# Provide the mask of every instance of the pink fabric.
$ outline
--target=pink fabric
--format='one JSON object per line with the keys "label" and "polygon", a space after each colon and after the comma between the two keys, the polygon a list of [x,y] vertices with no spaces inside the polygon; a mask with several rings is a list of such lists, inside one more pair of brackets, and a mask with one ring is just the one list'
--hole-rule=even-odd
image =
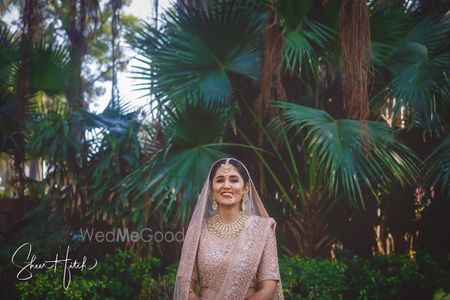
{"label": "pink fabric", "polygon": [[[216,240],[213,244],[217,244],[215,255],[220,254],[213,259],[208,257],[206,249],[206,261],[202,255],[198,256],[202,240],[207,243],[203,228],[205,220],[215,215],[219,212],[212,207],[213,201],[210,189],[209,177],[211,169],[206,179],[189,223],[182,249],[180,261],[178,268],[173,297],[174,300],[188,300],[189,290],[193,274],[197,274],[201,284],[208,284],[206,296],[202,300],[228,299],[243,300],[250,286],[256,285],[258,281],[271,278],[273,276],[279,279],[278,261],[276,250],[276,244],[274,232],[276,224],[274,220],[270,218],[259,196],[247,169],[244,167],[249,177],[249,190],[246,196],[247,206],[244,212],[249,218],[236,241],[230,241],[231,245],[226,246]],[[281,282],[279,280],[276,289],[273,299],[277,300],[284,299]],[[213,279],[209,280],[208,274],[213,270]],[[221,250],[230,252],[221,254]],[[202,262],[197,262],[199,257]],[[201,270],[205,270],[205,276]],[[211,268],[214,263],[215,268]]]}
{"label": "pink fabric", "polygon": [[[192,280],[198,281],[201,287],[208,287],[210,279],[214,279],[214,272],[231,252],[232,254],[239,238],[231,239],[222,239],[216,236],[207,229],[206,221],[203,221],[202,230],[199,247],[192,275]],[[274,231],[270,231],[266,241],[256,275],[252,279],[250,287],[256,288],[259,282],[266,280],[274,280],[279,281],[280,279],[277,250],[276,243],[276,239]]]}
{"label": "pink fabric", "polygon": [[[238,256],[240,261],[229,264],[227,268],[234,268],[238,271],[232,273],[236,276],[231,278],[231,288],[224,291],[226,296],[230,299],[242,299],[250,287],[257,288],[259,282],[265,280],[274,280],[280,282],[280,277],[276,244],[275,230],[275,221],[271,218],[264,218],[253,216],[247,222],[240,236],[234,239],[222,239],[216,236],[207,229],[206,221],[203,222],[202,227],[199,246],[192,272],[192,280],[198,281],[201,287],[210,287],[211,283],[219,287],[225,286],[222,281],[218,271],[225,266],[227,261],[234,256]],[[246,236],[252,236],[254,243],[245,245],[239,249],[238,241],[243,239]],[[217,295],[214,291],[208,291],[210,296],[202,297],[202,299],[216,299]],[[256,261],[252,269],[250,259],[260,256]],[[257,227],[266,228],[268,230],[251,230]],[[280,293],[280,283],[275,293]],[[275,295],[281,298],[281,295]],[[241,255],[234,255],[237,253]]]}

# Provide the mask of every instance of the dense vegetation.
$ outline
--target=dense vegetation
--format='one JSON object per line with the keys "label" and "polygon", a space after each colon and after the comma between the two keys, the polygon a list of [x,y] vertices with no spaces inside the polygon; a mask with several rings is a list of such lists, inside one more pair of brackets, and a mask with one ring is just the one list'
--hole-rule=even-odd
{"label": "dense vegetation", "polygon": [[[450,226],[446,218],[450,212],[450,100],[448,88],[448,67],[450,62],[448,6],[431,1],[324,1],[302,0],[256,1],[181,1],[164,11],[156,9],[152,20],[138,20],[122,12],[128,1],[53,1],[27,0],[1,2],[0,17],[14,7],[22,16],[16,32],[11,24],[0,21],[0,209],[2,224],[0,255],[1,281],[7,283],[4,296],[28,298],[32,294],[43,299],[120,298],[147,299],[149,295],[169,299],[181,243],[92,243],[80,241],[80,228],[102,231],[118,228],[178,231],[185,227],[211,162],[225,156],[235,156],[246,164],[270,214],[276,219],[285,293],[291,299],[406,299],[414,295],[444,297],[449,293]],[[70,245],[74,256],[94,256],[102,262],[95,272],[73,275],[72,284],[78,288],[64,292],[52,272],[37,273],[33,281],[17,283],[15,267],[9,264],[12,252],[28,240],[39,257],[52,257]],[[118,97],[117,73],[128,62],[124,44],[138,53],[133,75],[140,80],[138,88],[147,93],[149,104],[140,108]],[[88,105],[101,91],[95,87],[96,80],[112,81],[110,105],[99,114],[89,111]]]}

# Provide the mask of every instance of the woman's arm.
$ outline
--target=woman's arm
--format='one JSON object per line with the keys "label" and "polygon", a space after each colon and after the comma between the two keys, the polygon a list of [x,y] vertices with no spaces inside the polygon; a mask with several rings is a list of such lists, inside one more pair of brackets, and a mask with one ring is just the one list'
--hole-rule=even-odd
{"label": "woman's arm", "polygon": [[273,224],[270,232],[264,247],[257,273],[257,277],[258,287],[257,292],[250,297],[249,300],[256,300],[273,299],[277,284],[280,278],[277,249],[275,231],[275,224]]}
{"label": "woman's arm", "polygon": [[248,300],[272,300],[274,296],[275,290],[277,285],[277,281],[273,280],[263,280],[265,281],[261,281],[258,285],[258,291],[251,296]]}

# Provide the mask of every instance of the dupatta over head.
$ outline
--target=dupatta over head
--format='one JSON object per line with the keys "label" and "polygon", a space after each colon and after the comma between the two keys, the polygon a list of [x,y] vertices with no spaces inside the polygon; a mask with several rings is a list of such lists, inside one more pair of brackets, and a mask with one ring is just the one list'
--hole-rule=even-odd
{"label": "dupatta over head", "polygon": [[[247,168],[239,161],[233,158],[229,158],[230,161],[235,161],[243,166],[249,177],[248,184],[247,203],[244,213],[250,217],[239,235],[235,251],[221,264],[209,286],[207,299],[244,299],[249,287],[251,279],[256,274],[266,240],[269,235],[274,233],[276,223],[268,214],[256,190]],[[209,180],[212,168],[217,162],[229,159],[225,158],[214,162],[211,167],[200,194],[188,227],[183,244],[180,262],[178,268],[174,292],[174,300],[187,300],[195,261],[200,239],[203,221],[217,214],[218,210],[212,210],[213,199],[212,201],[211,186]],[[280,280],[277,285],[273,299],[279,300],[284,299]]]}

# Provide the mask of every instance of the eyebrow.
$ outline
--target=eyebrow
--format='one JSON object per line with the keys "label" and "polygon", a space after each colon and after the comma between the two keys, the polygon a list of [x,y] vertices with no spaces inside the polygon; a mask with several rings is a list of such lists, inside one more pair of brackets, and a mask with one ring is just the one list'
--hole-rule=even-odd
{"label": "eyebrow", "polygon": [[[235,175],[231,175],[228,177],[233,178],[239,178],[239,176]],[[216,177],[214,178],[216,179],[225,177],[222,175],[220,175]]]}

